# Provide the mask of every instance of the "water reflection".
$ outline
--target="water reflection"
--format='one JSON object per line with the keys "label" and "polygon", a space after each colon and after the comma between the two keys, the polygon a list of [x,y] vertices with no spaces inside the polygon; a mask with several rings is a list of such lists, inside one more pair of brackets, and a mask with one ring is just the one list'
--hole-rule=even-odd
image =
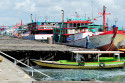
{"label": "water reflection", "polygon": [[[125,68],[109,69],[93,70],[77,69],[48,69],[38,68],[38,70],[52,77],[52,79],[46,77],[40,74],[35,72],[34,74],[34,78],[38,79],[36,80],[47,81],[81,81],[81,79],[89,79],[94,80],[95,77],[97,79],[95,80],[102,81],[117,81],[124,82],[125,80]],[[27,68],[23,68],[26,70],[31,74],[31,70]]]}

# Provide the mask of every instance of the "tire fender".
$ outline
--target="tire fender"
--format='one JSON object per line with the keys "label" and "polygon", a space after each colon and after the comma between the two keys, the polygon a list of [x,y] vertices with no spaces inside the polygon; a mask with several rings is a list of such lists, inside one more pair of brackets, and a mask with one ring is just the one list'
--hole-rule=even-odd
{"label": "tire fender", "polygon": [[99,66],[103,68],[104,66],[105,68],[105,63],[104,62],[100,62],[99,65]]}
{"label": "tire fender", "polygon": [[85,64],[85,62],[81,62],[83,63],[79,62],[78,65],[80,66],[84,66]]}

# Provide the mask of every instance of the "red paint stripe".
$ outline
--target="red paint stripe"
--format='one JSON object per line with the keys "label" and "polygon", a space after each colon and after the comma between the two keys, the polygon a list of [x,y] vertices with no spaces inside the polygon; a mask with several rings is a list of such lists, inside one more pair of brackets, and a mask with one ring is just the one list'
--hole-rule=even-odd
{"label": "red paint stripe", "polygon": [[48,30],[54,30],[52,29],[36,29],[39,30],[45,30],[43,31]]}
{"label": "red paint stripe", "polygon": [[[109,32],[102,33],[98,35],[94,35],[96,36],[103,35],[113,34],[113,31],[107,31]],[[118,31],[117,34],[120,34],[125,35],[125,31]],[[76,41],[81,40],[86,38],[82,38],[80,39],[74,41]],[[91,35],[90,37],[92,37]]]}
{"label": "red paint stripe", "polygon": [[37,35],[54,35],[52,34],[34,34]]}

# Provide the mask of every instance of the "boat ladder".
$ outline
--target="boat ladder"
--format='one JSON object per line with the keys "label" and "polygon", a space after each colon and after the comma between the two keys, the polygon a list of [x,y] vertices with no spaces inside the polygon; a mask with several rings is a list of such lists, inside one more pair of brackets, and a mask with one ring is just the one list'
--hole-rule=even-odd
{"label": "boat ladder", "polygon": [[14,60],[14,63],[16,66],[17,62],[31,69],[32,71],[32,78],[34,75],[34,71],[35,71],[41,74],[42,75],[43,75],[49,78],[53,78],[49,76],[38,70],[33,68],[34,67],[29,67],[31,66],[27,65],[24,63],[20,61],[13,57],[12,57],[5,53],[1,51],[0,52],[0,53]]}

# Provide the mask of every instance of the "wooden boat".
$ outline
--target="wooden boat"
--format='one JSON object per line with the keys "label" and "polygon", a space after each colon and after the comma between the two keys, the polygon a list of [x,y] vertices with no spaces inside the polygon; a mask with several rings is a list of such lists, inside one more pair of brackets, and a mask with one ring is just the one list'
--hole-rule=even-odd
{"label": "wooden boat", "polygon": [[120,60],[119,55],[117,57],[117,61],[116,58],[112,57],[112,59],[108,57],[103,58],[99,57],[101,52],[101,54],[114,53],[122,53],[124,52],[116,51],[98,51],[100,52],[96,51],[90,51],[92,52],[88,51],[72,51],[73,53],[80,54],[99,54],[97,55],[98,59],[93,62],[85,62],[87,61],[83,62],[80,62],[80,63],[73,61],[66,60],[52,61],[44,61],[38,60],[34,61],[35,63],[41,66],[46,67],[55,68],[70,69],[100,69],[111,68],[115,68],[124,67],[125,66],[125,62]]}
{"label": "wooden boat", "polygon": [[53,35],[53,29],[56,27],[56,23],[54,22],[31,22],[33,23],[29,23],[27,28],[29,33],[30,30],[31,34],[26,36],[24,35],[22,38],[24,39],[35,40],[39,40],[42,41],[40,40],[47,41],[48,36],[49,37],[52,37]]}
{"label": "wooden boat", "polygon": [[[63,24],[64,26],[58,29],[57,27],[54,31],[55,37],[54,35],[55,40],[55,42],[57,38],[59,43],[60,42],[64,44],[65,45],[84,47],[86,47],[86,36],[90,35],[89,40],[90,40],[89,47],[90,48],[96,48],[103,51],[112,51],[117,50],[120,46],[121,42],[125,39],[125,31],[121,31],[121,29],[120,28],[115,26],[113,29],[114,30],[108,31],[108,26],[105,26],[105,19],[103,19],[103,28],[101,25],[97,25],[93,24],[94,23],[89,20],[91,19],[81,19],[83,20],[76,18],[78,19],[72,18],[74,19],[70,18],[67,18],[67,22],[64,22]],[[105,6],[103,8],[103,17],[105,18],[106,13]],[[70,36],[71,38],[71,42],[66,42],[66,39]],[[60,24],[59,26],[61,26],[61,24],[62,23],[57,23]]]}
{"label": "wooden boat", "polygon": [[103,62],[105,63],[99,62],[89,62],[81,63],[81,64],[80,66],[78,62],[63,62],[49,61],[33,61],[39,65],[46,67],[56,68],[71,69],[96,69],[109,68],[113,68],[124,67],[125,65],[124,61],[120,61],[108,62]]}

